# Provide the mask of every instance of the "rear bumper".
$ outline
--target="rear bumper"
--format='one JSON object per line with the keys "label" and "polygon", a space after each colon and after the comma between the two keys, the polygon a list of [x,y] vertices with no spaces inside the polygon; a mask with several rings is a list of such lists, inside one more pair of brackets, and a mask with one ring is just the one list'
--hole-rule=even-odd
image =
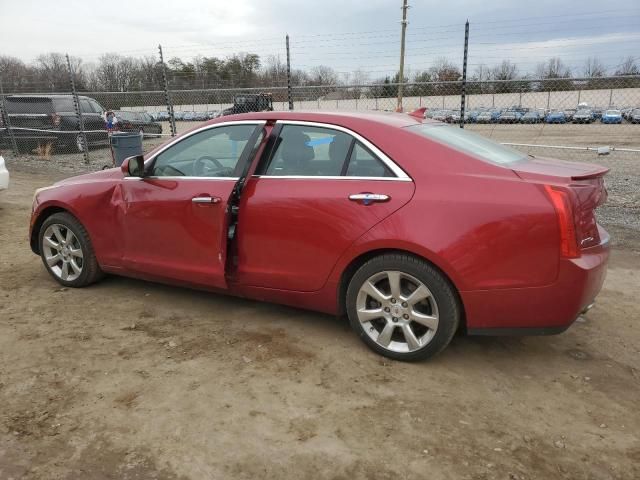
{"label": "rear bumper", "polygon": [[[18,144],[31,143],[39,143],[54,142],[60,145],[75,145],[77,133],[63,131],[57,132],[43,132],[23,130],[13,130],[14,138]],[[106,130],[103,132],[92,132],[86,133],[87,140],[90,146],[101,145],[108,145],[108,135]],[[11,141],[10,135],[5,131],[0,132],[0,144],[4,146],[11,146]]]}
{"label": "rear bumper", "polygon": [[461,292],[467,319],[467,329],[470,334],[499,335],[533,335],[559,333],[567,329],[575,320],[583,310],[593,303],[605,280],[609,254],[609,236],[602,228],[600,231],[603,242],[599,245],[582,251],[581,257],[576,259],[564,259],[560,261],[557,281],[552,285],[539,287]]}

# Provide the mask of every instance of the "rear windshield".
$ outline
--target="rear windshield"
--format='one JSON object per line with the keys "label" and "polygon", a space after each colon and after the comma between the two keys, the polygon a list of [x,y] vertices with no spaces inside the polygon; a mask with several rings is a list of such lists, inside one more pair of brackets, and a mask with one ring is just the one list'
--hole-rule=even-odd
{"label": "rear windshield", "polygon": [[6,100],[6,108],[8,113],[13,114],[45,114],[54,113],[54,111],[51,99],[47,98],[31,97],[26,97],[14,98],[8,97]]}
{"label": "rear windshield", "polygon": [[499,165],[508,164],[526,159],[526,155],[520,151],[504,146],[482,136],[457,127],[442,125],[417,124],[406,128],[429,139],[448,146],[460,151],[471,154],[484,160]]}

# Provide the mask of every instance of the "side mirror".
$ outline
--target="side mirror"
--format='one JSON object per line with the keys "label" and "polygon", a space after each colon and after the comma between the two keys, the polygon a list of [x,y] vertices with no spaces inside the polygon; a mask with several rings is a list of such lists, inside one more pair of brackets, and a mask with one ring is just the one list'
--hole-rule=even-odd
{"label": "side mirror", "polygon": [[143,155],[137,155],[135,156],[129,157],[124,160],[121,166],[121,170],[125,176],[138,177],[144,177],[144,159]]}

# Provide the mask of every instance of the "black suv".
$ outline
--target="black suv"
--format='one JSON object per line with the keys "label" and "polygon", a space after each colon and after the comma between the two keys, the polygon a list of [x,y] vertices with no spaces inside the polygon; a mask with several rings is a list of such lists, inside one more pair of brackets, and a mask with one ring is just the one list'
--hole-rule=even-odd
{"label": "black suv", "polygon": [[271,94],[263,93],[257,94],[248,94],[236,95],[234,98],[234,102],[233,106],[222,111],[223,116],[242,113],[266,111],[273,111],[273,102]]}
{"label": "black suv", "polygon": [[[39,145],[50,144],[60,152],[83,152],[82,135],[78,133],[78,117],[75,111],[72,95],[7,95],[5,99],[6,112],[19,150],[24,151],[30,151]],[[105,109],[93,99],[85,96],[78,96],[83,119],[88,146],[108,145],[108,138],[104,116]],[[0,130],[0,147],[11,148],[11,141],[7,130]],[[0,118],[0,124],[4,120]]]}

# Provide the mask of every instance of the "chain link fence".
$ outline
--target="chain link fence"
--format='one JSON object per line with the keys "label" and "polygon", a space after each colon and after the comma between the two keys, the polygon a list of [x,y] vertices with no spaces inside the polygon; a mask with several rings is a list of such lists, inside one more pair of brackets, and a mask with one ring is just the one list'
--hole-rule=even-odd
{"label": "chain link fence", "polygon": [[[118,130],[137,132],[144,137],[145,149],[157,145],[165,137],[182,132],[201,122],[226,114],[269,109],[289,110],[289,95],[294,110],[313,110],[392,111],[396,109],[397,83],[384,84],[288,87],[124,92],[69,92],[50,94],[0,94],[0,150],[39,156],[66,155],[71,160],[89,162],[93,156],[102,164],[109,159],[108,136],[105,119],[106,112],[114,112]],[[464,119],[460,118],[462,82],[405,83],[403,105],[406,112],[425,107],[425,117],[453,124],[463,124],[466,128],[528,152],[569,159],[592,157],[602,153],[622,152],[640,157],[640,77],[605,77],[596,79],[574,78],[546,80],[536,79],[504,81],[470,82],[466,83],[466,104]]]}

